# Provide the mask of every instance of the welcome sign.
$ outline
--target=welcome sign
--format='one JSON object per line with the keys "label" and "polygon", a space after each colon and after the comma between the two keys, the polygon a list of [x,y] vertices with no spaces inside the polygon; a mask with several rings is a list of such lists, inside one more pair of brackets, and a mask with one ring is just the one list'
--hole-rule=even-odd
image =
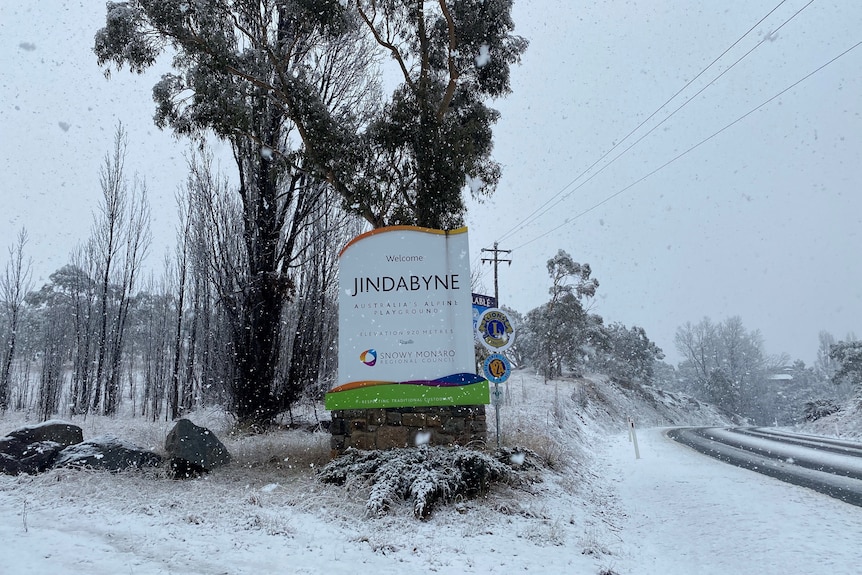
{"label": "welcome sign", "polygon": [[409,226],[395,226],[377,229],[354,238],[340,253],[338,385],[325,396],[325,407],[330,410],[445,405],[472,405],[489,403],[488,381],[475,373],[475,360],[467,228],[445,231]]}

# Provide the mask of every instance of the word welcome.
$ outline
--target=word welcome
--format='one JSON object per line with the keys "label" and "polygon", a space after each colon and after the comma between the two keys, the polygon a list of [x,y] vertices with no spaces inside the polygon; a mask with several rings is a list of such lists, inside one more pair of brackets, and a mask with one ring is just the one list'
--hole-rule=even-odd
{"label": "word welcome", "polygon": [[385,258],[387,262],[403,263],[410,262],[424,262],[425,258],[423,255],[386,255]]}

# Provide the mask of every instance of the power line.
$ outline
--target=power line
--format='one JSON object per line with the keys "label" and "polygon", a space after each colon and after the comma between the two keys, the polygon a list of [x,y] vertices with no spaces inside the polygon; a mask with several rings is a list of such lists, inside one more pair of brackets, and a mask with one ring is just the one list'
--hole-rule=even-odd
{"label": "power line", "polygon": [[628,146],[621,152],[601,168],[592,174],[587,179],[549,206],[540,214],[536,217],[543,215],[559,204],[564,201],[575,192],[599,175],[621,157],[660,127],[683,108],[693,101],[740,62],[792,20],[811,4],[815,0],[810,0],[807,4],[801,8],[763,39],[734,62],[717,76],[699,90],[690,98],[684,102],[653,127]]}
{"label": "power line", "polygon": [[[809,2],[801,8],[763,39],[734,62],[728,67],[699,90],[690,98],[684,102],[648,131],[599,169],[573,189],[553,203],[548,205],[555,197],[559,196],[561,192],[557,194],[545,203],[546,208],[544,209],[531,220],[534,221],[565,200],[601,173],[666,122],[683,108],[693,101],[745,58],[792,20],[800,13],[811,4],[815,0],[809,0]],[[580,178],[614,150],[623,142],[621,141],[612,148],[597,161],[586,170],[579,175],[569,186]],[[779,3],[770,13],[765,16],[729,48],[722,53],[724,55],[746,35],[781,5]],[[662,107],[672,100],[690,84],[690,82],[665,103]],[[627,135],[623,140],[627,139],[643,125],[645,121]],[[701,75],[721,57],[721,56],[715,60],[697,76]],[[516,228],[509,232],[504,238],[520,228],[516,226]],[[652,117],[659,111],[657,110],[649,117]]]}
{"label": "power line", "polygon": [[852,51],[862,45],[862,41],[860,41],[768,99],[704,139],[674,157],[650,172],[587,209],[566,220],[561,224],[526,242],[511,250],[515,251],[538,240],[563,227],[612,200],[653,175],[706,143],[789,91]]}
{"label": "power line", "polygon": [[658,124],[618,155],[574,189],[552,204],[551,202],[562,194],[607,157],[683,92],[786,2],[782,0],[696,75],[632,130],[616,143],[606,152],[571,181],[507,232],[500,236],[497,241],[502,241],[534,221],[564,200],[612,164],[634,146],[646,137],[699,95],[763,43],[768,38],[794,18],[815,0],[810,1],[769,35],[759,42],[750,50],[699,91],[666,117]]}

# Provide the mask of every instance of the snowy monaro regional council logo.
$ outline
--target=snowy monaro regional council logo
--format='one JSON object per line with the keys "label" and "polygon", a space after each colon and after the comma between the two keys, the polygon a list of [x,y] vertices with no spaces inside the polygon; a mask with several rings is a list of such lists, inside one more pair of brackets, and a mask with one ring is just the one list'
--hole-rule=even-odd
{"label": "snowy monaro regional council logo", "polygon": [[377,358],[377,351],[373,349],[369,349],[362,352],[359,357],[361,362],[370,367],[372,367],[376,364]]}

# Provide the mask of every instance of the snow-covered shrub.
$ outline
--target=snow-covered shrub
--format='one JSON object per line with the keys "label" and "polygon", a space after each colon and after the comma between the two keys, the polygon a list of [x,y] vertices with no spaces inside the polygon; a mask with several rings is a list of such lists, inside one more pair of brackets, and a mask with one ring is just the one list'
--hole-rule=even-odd
{"label": "snow-covered shrub", "polygon": [[447,503],[462,497],[473,497],[487,492],[495,481],[516,484],[525,479],[525,471],[534,467],[535,454],[502,451],[493,456],[487,453],[459,447],[426,446],[413,448],[369,451],[351,449],[321,468],[318,477],[322,482],[343,485],[358,479],[371,488],[365,508],[372,515],[384,515],[397,500],[412,501],[414,517],[423,519],[428,517],[438,503]]}
{"label": "snow-covered shrub", "polygon": [[803,409],[803,415],[806,421],[812,422],[824,417],[828,416],[841,411],[841,407],[837,403],[832,400],[826,399],[819,399],[806,402]]}

